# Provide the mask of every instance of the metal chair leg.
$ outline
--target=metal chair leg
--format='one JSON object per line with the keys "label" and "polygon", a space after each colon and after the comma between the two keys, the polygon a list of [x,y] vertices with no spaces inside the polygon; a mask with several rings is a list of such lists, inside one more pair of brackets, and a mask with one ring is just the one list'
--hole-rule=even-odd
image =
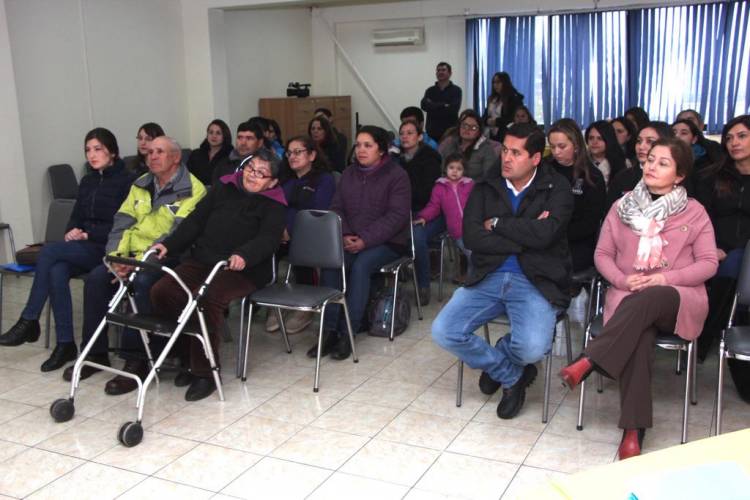
{"label": "metal chair leg", "polygon": [[691,387],[693,367],[691,362],[693,355],[693,342],[689,342],[687,349],[687,371],[685,379],[685,390],[683,406],[683,419],[682,426],[681,445],[687,442],[688,421],[690,404],[689,403],[691,396]]}
{"label": "metal chair leg", "polygon": [[241,378],[244,383],[247,377],[247,365],[249,354],[249,347],[251,340],[251,332],[253,312],[253,304],[251,301],[248,308],[247,325],[245,335],[245,339],[243,351],[243,359],[242,376]]}
{"label": "metal chair leg", "polygon": [[[399,279],[398,281],[399,268],[397,268],[396,273],[392,276],[394,277],[393,298],[391,311],[391,315],[389,339],[390,341],[394,341],[395,329],[396,305],[398,291]],[[416,283],[416,276],[414,276],[416,299],[417,304],[419,308],[419,292]]]}
{"label": "metal chair leg", "polygon": [[277,315],[277,317],[280,327],[281,334],[284,341],[287,353],[291,354],[292,350],[291,346],[285,326],[282,313],[280,308],[274,308]]}
{"label": "metal chair leg", "polygon": [[566,344],[567,356],[567,363],[571,365],[573,361],[572,342],[571,335],[570,320],[567,314],[564,317],[563,322],[565,333]]}
{"label": "metal chair leg", "polygon": [[[577,423],[576,428],[579,431],[583,430],[583,423],[585,407],[584,408],[585,400],[585,388],[586,382],[584,379],[580,384],[579,406],[578,411]],[[589,329],[584,330],[583,348],[584,352],[587,347],[589,340]]]}
{"label": "metal chair leg", "polygon": [[675,372],[678,376],[682,373],[681,362],[682,351],[681,350],[677,350],[677,355]]}
{"label": "metal chair leg", "polygon": [[442,238],[440,245],[440,252],[439,275],[438,302],[442,302],[443,298],[443,291],[444,269],[444,253],[446,242],[445,238]]}
{"label": "metal chair leg", "polygon": [[697,347],[692,341],[691,344],[693,344],[692,355],[689,359],[689,363],[692,363],[692,374],[691,385],[692,389],[691,398],[691,404],[696,405],[697,403]]}
{"label": "metal chair leg", "polygon": [[722,415],[723,389],[724,375],[725,355],[726,357],[725,344],[723,338],[720,341],[719,351],[717,391],[716,402],[715,431],[716,436],[717,435],[721,434]]}
{"label": "metal chair leg", "polygon": [[245,331],[244,326],[247,297],[243,297],[241,302],[240,309],[239,334],[237,353],[236,372],[236,377],[240,378],[242,374],[242,356],[244,351],[245,335]]}
{"label": "metal chair leg", "polygon": [[421,302],[419,293],[419,289],[416,274],[416,269],[413,260],[410,265],[412,273],[417,307],[418,315],[419,320],[423,320],[423,315]]}
{"label": "metal chair leg", "polygon": [[603,394],[603,377],[601,374],[597,373],[597,392],[601,394],[602,392]]}
{"label": "metal chair leg", "polygon": [[45,347],[47,350],[50,346],[51,328],[51,302],[48,298],[46,306],[46,316],[45,339]]}
{"label": "metal chair leg", "polygon": [[456,405],[457,407],[461,407],[462,403],[463,376],[464,372],[464,365],[463,361],[459,360],[457,366],[458,373],[457,380]]}
{"label": "metal chair leg", "polygon": [[552,366],[552,355],[550,351],[547,355],[545,359],[545,369],[544,392],[544,397],[542,419],[542,423],[547,423],[548,419],[549,406],[550,392],[550,386]]}

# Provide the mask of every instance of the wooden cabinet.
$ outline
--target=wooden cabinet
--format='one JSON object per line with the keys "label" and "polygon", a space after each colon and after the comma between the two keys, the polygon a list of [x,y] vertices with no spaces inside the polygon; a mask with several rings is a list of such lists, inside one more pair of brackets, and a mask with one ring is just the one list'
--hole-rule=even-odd
{"label": "wooden cabinet", "polygon": [[260,116],[274,119],[278,122],[282,132],[284,140],[297,135],[306,135],[309,122],[312,118],[315,110],[322,107],[330,109],[333,114],[333,125],[348,138],[348,145],[351,145],[352,121],[351,96],[313,96],[305,98],[290,97],[280,98],[259,98],[259,112]]}

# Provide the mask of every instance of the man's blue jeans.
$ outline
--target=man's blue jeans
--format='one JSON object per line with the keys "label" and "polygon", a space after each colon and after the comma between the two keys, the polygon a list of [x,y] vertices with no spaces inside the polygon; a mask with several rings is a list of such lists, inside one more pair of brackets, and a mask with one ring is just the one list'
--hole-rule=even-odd
{"label": "man's blue jeans", "polygon": [[[113,285],[114,277],[103,264],[92,270],[86,278],[84,291],[83,346],[90,340],[108,310],[109,303],[120,283],[116,281]],[[164,274],[141,271],[137,276],[134,282],[135,301],[139,314],[147,314],[151,313],[150,290],[152,285],[161,278]],[[121,354],[122,359],[143,359],[145,352],[138,330],[127,329],[122,333]],[[106,355],[108,351],[108,345],[107,330],[98,337],[90,353],[96,355]],[[164,345],[161,337],[152,336],[152,355],[157,356],[158,348],[154,348],[154,343]]]}
{"label": "man's blue jeans", "polygon": [[89,271],[101,263],[105,246],[86,241],[71,241],[69,242],[54,242],[45,244],[39,255],[29,296],[21,317],[27,320],[38,320],[48,296],[54,317],[58,343],[69,343],[74,342],[72,303],[69,281],[73,277]]}
{"label": "man's blue jeans", "polygon": [[424,225],[418,224],[414,226],[415,267],[416,267],[417,280],[419,288],[428,288],[430,285],[430,276],[429,241],[446,230],[446,225],[442,215]]}
{"label": "man's blue jeans", "polygon": [[[487,372],[491,378],[507,387],[514,385],[521,378],[525,365],[539,362],[550,350],[556,321],[556,310],[528,280],[524,274],[496,271],[488,275],[475,286],[458,288],[448,303],[439,313],[432,325],[432,338],[439,345],[459,358],[471,367]],[[475,330],[501,314],[507,314],[511,324],[511,334],[501,338],[493,348],[481,337],[474,335]]]}
{"label": "man's blue jeans", "polygon": [[[371,275],[377,271],[384,265],[397,259],[400,255],[388,245],[381,245],[368,248],[356,254],[345,252],[346,288],[346,299],[351,322],[352,331],[356,335],[361,326],[370,293]],[[339,304],[331,304],[325,309],[324,329],[330,331],[337,331],[345,335],[347,331],[345,320]],[[341,289],[341,270],[323,269],[321,275],[321,285],[329,287]]]}

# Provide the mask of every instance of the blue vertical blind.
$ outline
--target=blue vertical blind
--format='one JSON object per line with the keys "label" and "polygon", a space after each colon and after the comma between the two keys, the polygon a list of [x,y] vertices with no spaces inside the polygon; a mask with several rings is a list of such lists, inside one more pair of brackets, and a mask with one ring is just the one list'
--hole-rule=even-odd
{"label": "blue vertical blind", "polygon": [[544,100],[545,111],[544,116],[550,123],[564,117],[575,117],[579,123],[587,124],[601,117],[614,117],[624,112],[627,92],[627,55],[624,44],[626,23],[625,11],[584,14],[574,14],[551,16],[549,20],[550,39],[549,56],[543,65],[542,91],[546,96]]}
{"label": "blue vertical blind", "polygon": [[[641,103],[652,114],[659,117],[674,117],[681,109],[690,108],[699,110],[705,116],[709,130],[718,131],[727,120],[746,111],[748,51],[748,1],[665,8],[642,9],[629,13],[629,38],[633,78],[630,98],[631,102]],[[744,80],[740,77],[744,70]]]}
{"label": "blue vertical blind", "polygon": [[[483,109],[492,90],[491,86],[492,74],[501,71],[505,71],[512,75],[514,85],[518,91],[527,96],[535,96],[535,62],[537,58],[535,34],[536,20],[531,16],[506,18],[487,18],[471,20],[471,28],[467,33],[467,49],[471,56],[467,58],[469,74],[474,76],[468,100],[474,103],[475,109]],[[535,102],[531,101],[526,103],[533,115]]]}
{"label": "blue vertical blind", "polygon": [[748,76],[750,61],[750,2],[744,0],[701,5],[558,15],[475,19],[467,20],[467,46],[472,96],[475,109],[482,110],[486,104],[492,73],[507,70],[538,121],[549,124],[562,117],[570,117],[584,125],[596,120],[621,115],[629,106],[643,106],[653,119],[672,121],[680,109],[693,108],[702,113],[711,132],[719,131],[722,125],[732,117],[747,112],[750,105],[750,82]]}

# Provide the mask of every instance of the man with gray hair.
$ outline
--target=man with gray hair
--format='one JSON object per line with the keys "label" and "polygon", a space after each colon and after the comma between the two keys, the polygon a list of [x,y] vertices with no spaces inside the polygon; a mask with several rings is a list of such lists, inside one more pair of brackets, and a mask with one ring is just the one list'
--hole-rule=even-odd
{"label": "man with gray hair", "polygon": [[[200,199],[206,195],[206,187],[181,164],[181,147],[172,137],[163,136],[155,138],[149,146],[148,159],[149,171],[134,182],[126,199],[115,215],[112,229],[109,235],[106,247],[106,254],[140,259],[151,246],[164,240],[195,207]],[[108,309],[108,304],[117,287],[106,266],[101,265],[90,272],[84,286],[83,345],[88,343]],[[121,356],[125,361],[124,371],[137,374],[144,379],[148,371],[143,345],[136,331],[127,329],[123,334]],[[139,313],[150,313],[150,308],[149,289],[161,276],[150,273],[140,273],[134,282],[135,299]],[[137,382],[124,376],[117,376],[106,383],[105,392],[111,395],[125,394],[137,388]],[[98,337],[87,358],[100,364],[109,366],[107,334]],[[112,269],[122,278],[134,270],[129,266],[115,264]],[[90,366],[84,366],[81,372],[81,379],[87,378],[99,370]],[[63,374],[64,380],[70,380],[73,371],[71,366]]]}

